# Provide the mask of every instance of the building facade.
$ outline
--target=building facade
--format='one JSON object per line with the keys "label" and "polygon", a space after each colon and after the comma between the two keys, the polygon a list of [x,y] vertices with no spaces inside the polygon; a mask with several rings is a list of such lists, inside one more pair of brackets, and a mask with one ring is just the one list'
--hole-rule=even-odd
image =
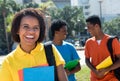
{"label": "building facade", "polygon": [[[70,1],[72,0],[52,0],[54,4],[55,4],[57,8],[63,8],[65,6],[71,6],[71,2]],[[48,0],[15,0],[17,3],[22,4],[32,2],[38,3],[50,1]]]}
{"label": "building facade", "polygon": [[120,1],[118,0],[71,0],[71,5],[74,6],[82,6],[83,8],[83,10],[85,18],[86,18],[91,15],[99,15],[100,16],[102,20],[107,21],[111,20],[111,19],[116,17],[119,16],[120,16],[120,9],[119,4],[120,6]]}

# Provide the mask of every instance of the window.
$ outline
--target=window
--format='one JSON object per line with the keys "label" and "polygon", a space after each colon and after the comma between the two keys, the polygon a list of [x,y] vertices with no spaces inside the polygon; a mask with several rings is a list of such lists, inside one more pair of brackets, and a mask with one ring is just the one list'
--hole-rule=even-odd
{"label": "window", "polygon": [[86,6],[83,8],[87,9],[91,6]]}
{"label": "window", "polygon": [[89,12],[85,12],[85,15],[89,15]]}
{"label": "window", "polygon": [[33,1],[34,0],[23,0],[24,5],[25,4]]}

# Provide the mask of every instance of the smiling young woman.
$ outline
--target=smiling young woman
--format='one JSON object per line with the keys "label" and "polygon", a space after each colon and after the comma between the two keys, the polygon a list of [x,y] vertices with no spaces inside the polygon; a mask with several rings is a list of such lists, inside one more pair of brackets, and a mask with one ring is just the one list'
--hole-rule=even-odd
{"label": "smiling young woman", "polygon": [[[10,53],[7,56],[3,62],[0,71],[0,81],[20,81],[20,77],[19,72],[24,69],[26,68],[37,67],[35,66],[39,67],[43,65],[49,65],[47,61],[45,52],[44,47],[44,45],[42,43],[43,39],[44,41],[45,31],[44,14],[39,10],[32,8],[26,8],[28,9],[24,9],[17,13],[14,18],[12,23],[11,34],[15,42],[18,42],[18,45],[15,50],[14,50]],[[67,78],[63,67],[64,63],[65,63],[63,59],[55,47],[55,46],[52,45],[53,52],[55,57],[56,64],[58,76],[59,81],[67,81]],[[25,76],[24,78],[26,78]],[[42,73],[41,74],[42,76]]]}

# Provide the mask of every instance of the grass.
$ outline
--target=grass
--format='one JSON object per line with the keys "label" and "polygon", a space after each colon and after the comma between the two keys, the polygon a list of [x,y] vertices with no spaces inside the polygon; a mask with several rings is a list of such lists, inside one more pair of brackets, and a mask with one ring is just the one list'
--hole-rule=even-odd
{"label": "grass", "polygon": [[91,81],[89,80],[90,76],[90,72],[89,68],[85,65],[84,65],[80,68],[82,69],[78,72],[76,74],[77,81]]}

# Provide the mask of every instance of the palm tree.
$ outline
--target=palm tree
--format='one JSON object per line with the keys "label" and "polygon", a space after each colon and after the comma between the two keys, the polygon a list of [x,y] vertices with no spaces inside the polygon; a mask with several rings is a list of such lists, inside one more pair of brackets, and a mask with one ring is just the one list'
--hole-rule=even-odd
{"label": "palm tree", "polygon": [[44,11],[45,14],[48,15],[49,15],[49,11],[48,13],[49,9],[56,7],[54,3],[52,2],[54,1],[49,0],[49,1],[42,3],[39,5],[41,10]]}
{"label": "palm tree", "polygon": [[[13,11],[19,7],[16,7],[17,5],[14,0],[0,0],[0,14],[2,22],[1,25],[1,29],[4,30],[5,34],[5,38],[7,50],[7,53],[10,52],[10,48],[9,44],[8,35],[6,22],[6,18],[9,14],[14,13],[16,13]],[[0,31],[0,33],[1,33],[1,32]],[[3,34],[3,33],[2,32],[2,34]],[[4,36],[3,35],[3,37],[4,37]]]}
{"label": "palm tree", "polygon": [[7,7],[6,0],[2,0],[4,1],[1,1],[0,5],[1,3],[1,11],[3,19],[3,24],[4,22],[3,26],[5,31],[6,43],[8,51],[9,53],[10,48],[9,50],[9,46],[8,37],[6,29],[6,24],[5,20],[7,8],[6,5]]}
{"label": "palm tree", "polygon": [[39,5],[41,10],[42,10],[45,15],[45,19],[46,27],[46,37],[45,41],[48,41],[49,39],[49,28],[51,24],[51,17],[49,13],[49,9],[53,8],[54,6],[55,8],[55,3],[54,5],[53,1],[49,0],[49,1],[42,3]]}

